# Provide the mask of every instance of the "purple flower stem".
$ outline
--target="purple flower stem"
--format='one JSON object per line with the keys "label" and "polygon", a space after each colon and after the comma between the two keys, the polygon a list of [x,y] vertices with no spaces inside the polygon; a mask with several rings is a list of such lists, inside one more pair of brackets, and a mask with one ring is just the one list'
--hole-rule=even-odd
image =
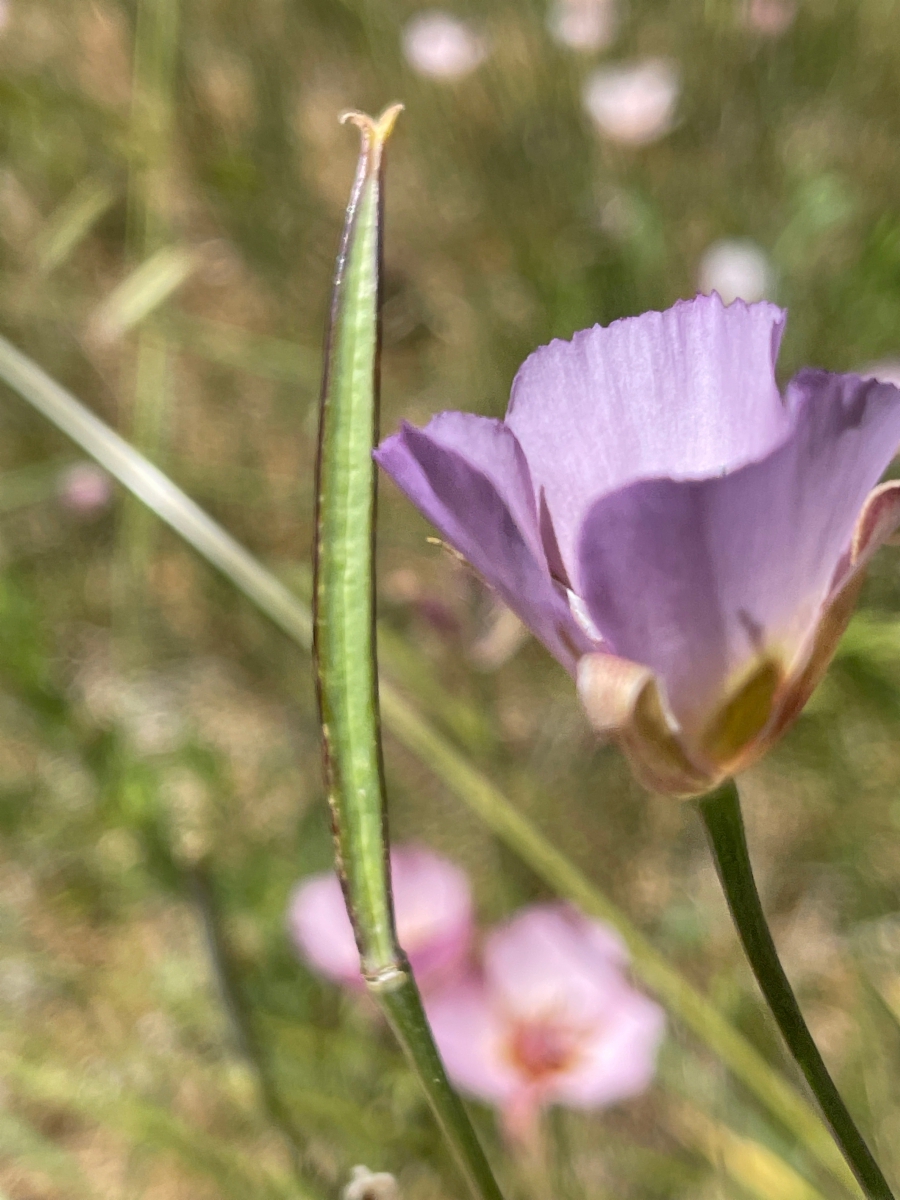
{"label": "purple flower stem", "polygon": [[731,779],[697,802],[705,826],[717,872],[733,919],[757,982],[793,1057],[804,1075],[837,1144],[869,1200],[894,1200],[894,1196],[883,1174],[845,1105],[814,1042],[778,956],[762,907],[751,867],[737,788]]}

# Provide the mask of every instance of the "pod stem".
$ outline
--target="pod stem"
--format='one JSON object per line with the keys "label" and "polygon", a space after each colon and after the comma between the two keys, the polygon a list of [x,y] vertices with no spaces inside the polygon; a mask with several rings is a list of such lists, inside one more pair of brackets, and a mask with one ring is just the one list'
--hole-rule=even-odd
{"label": "pod stem", "polygon": [[390,878],[375,641],[375,587],[374,550],[376,476],[372,453],[377,436],[380,365],[380,302],[384,148],[401,106],[395,104],[376,120],[357,112],[343,116],[360,128],[362,146],[337,263],[322,395],[318,452],[314,603],[314,650],[327,779],[335,839],[337,864],[368,990],[384,1013],[422,1085],[437,1121],[476,1200],[503,1200],[463,1105],[446,1076],[408,961],[397,940]]}

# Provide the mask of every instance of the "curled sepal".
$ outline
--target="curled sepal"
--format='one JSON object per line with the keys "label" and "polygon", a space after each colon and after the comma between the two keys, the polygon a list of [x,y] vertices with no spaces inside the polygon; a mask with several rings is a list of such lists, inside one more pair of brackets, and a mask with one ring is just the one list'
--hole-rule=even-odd
{"label": "curled sepal", "polygon": [[797,717],[823,677],[852,616],[864,581],[865,569],[874,554],[884,544],[895,544],[900,523],[900,482],[890,481],[876,487],[869,495],[857,521],[848,560],[833,588],[814,633],[808,653],[799,670],[795,671],[780,695],[772,717],[752,758],[760,757],[786,731]]}
{"label": "curled sepal", "polygon": [[625,754],[637,779],[651,790],[674,796],[693,796],[708,791],[716,778],[706,773],[689,759],[678,737],[678,728],[669,710],[656,678],[648,668],[622,658],[599,652],[583,656],[579,661],[577,673],[578,692],[592,725],[602,734],[614,736]]}
{"label": "curled sepal", "polygon": [[853,567],[858,569],[865,566],[872,554],[883,544],[897,544],[897,531],[900,524],[900,481],[888,481],[875,488],[869,495],[858,520],[854,533],[851,559]]}

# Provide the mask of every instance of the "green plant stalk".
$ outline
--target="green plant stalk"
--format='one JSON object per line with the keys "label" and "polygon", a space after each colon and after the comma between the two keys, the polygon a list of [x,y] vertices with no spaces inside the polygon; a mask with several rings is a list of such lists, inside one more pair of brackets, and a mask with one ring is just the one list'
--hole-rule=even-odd
{"label": "green plant stalk", "polygon": [[793,991],[781,964],[763,911],[750,863],[737,786],[730,780],[698,802],[718,875],[733,919],[755,977],[787,1045],[817,1100],[834,1138],[869,1200],[895,1200],[887,1182],[840,1096],[805,1022]]}
{"label": "green plant stalk", "polygon": [[[834,1178],[857,1194],[856,1181],[820,1119],[807,1102],[685,977],[668,963],[619,908],[525,817],[495,784],[442,735],[390,681],[380,681],[380,708],[386,727],[454,795],[472,811],[556,893],[617,929],[629,948],[634,973],[687,1028],[716,1055],[758,1100]],[[296,644],[309,651],[312,638],[311,615],[301,600],[162,472],[10,342],[0,336],[0,379],[97,461],[226,578]]]}
{"label": "green plant stalk", "polygon": [[135,25],[133,59],[133,88],[129,137],[128,225],[127,236],[131,247],[142,258],[155,252],[164,242],[168,232],[167,203],[169,151],[174,115],[173,97],[179,38],[180,0],[139,0]]}
{"label": "green plant stalk", "polygon": [[82,449],[218,571],[298,645],[308,652],[312,644],[312,619],[308,608],[263,564],[231,536],[161,470],[6,339],[0,336],[0,378],[40,413]]}
{"label": "green plant stalk", "polygon": [[[168,392],[170,383],[169,354],[166,342],[151,326],[144,326],[138,336],[134,383],[131,441],[154,458],[160,457],[166,411],[158,396]],[[135,619],[127,623],[138,628],[142,622],[141,610],[145,609],[146,593],[146,576],[153,548],[154,534],[147,510],[129,499],[122,509],[120,531],[120,595],[124,615],[130,611]]]}
{"label": "green plant stalk", "polygon": [[281,1133],[299,1180],[312,1192],[312,1184],[308,1176],[315,1175],[318,1195],[325,1195],[324,1182],[305,1152],[306,1143],[272,1079],[265,1047],[259,1037],[252,1013],[246,1003],[240,978],[217,905],[208,863],[202,859],[182,862],[184,877],[202,925],[210,963],[218,989],[220,1001],[230,1023],[236,1047],[255,1077],[262,1107],[272,1125]]}
{"label": "green plant stalk", "polygon": [[344,116],[360,127],[362,146],[337,264],[320,416],[314,579],[314,651],[327,780],[336,847],[337,866],[369,990],[386,1015],[426,1093],[436,1117],[474,1196],[483,1200],[502,1198],[488,1163],[461,1102],[446,1076],[407,959],[397,941],[390,882],[375,643],[374,549],[376,474],[372,451],[377,435],[379,369],[383,149],[401,107],[394,105],[376,121],[358,112]]}
{"label": "green plant stalk", "polygon": [[[139,0],[135,30],[133,61],[133,95],[130,128],[127,235],[132,255],[142,261],[156,253],[169,237],[167,203],[169,160],[174,108],[172,97],[178,41],[179,0]],[[169,351],[164,333],[150,320],[138,332],[134,380],[131,442],[157,459],[162,448],[169,390]],[[115,583],[120,618],[127,633],[126,643],[132,651],[140,648],[146,620],[146,577],[153,550],[153,530],[145,510],[129,500],[121,510]]]}
{"label": "green plant stalk", "polygon": [[38,272],[45,277],[64,264],[117,199],[117,189],[104,178],[96,175],[84,178],[48,219],[35,242],[34,251]]}

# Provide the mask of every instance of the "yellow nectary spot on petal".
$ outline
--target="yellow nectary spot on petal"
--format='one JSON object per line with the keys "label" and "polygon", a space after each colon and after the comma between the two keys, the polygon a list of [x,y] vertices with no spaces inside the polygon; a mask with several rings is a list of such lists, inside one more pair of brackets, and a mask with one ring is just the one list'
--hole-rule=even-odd
{"label": "yellow nectary spot on petal", "polygon": [[651,677],[636,699],[631,721],[618,734],[619,743],[629,760],[636,777],[649,788],[673,796],[694,796],[709,790],[716,780],[690,759],[672,727],[671,718],[663,702],[656,681]]}
{"label": "yellow nectary spot on petal", "polygon": [[714,763],[724,764],[738,756],[743,748],[761,733],[769,721],[772,714],[774,699],[784,677],[780,663],[767,659],[761,662],[756,669],[716,714],[705,730],[700,740],[701,751]]}

